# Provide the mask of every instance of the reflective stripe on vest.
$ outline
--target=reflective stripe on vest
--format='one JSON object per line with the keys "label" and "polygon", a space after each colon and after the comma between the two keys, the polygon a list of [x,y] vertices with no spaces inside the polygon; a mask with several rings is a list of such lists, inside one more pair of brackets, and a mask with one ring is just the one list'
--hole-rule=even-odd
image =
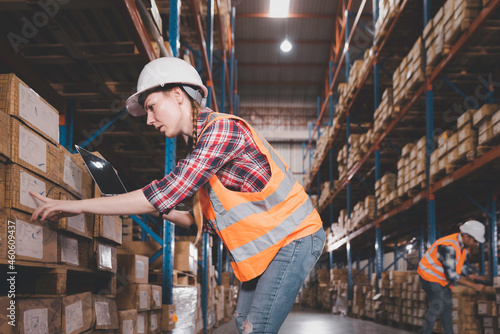
{"label": "reflective stripe on vest", "polygon": [[222,185],[216,175],[212,176],[202,189],[200,198],[205,217],[210,221],[228,249],[232,258],[232,265],[236,276],[242,281],[246,281],[260,275],[281,248],[293,240],[289,240],[291,235],[296,239],[316,232],[322,225],[321,220],[311,201],[303,189],[297,182],[288,167],[270,145],[261,137],[243,120],[233,115],[210,113],[204,129],[218,118],[230,118],[238,120],[246,124],[258,148],[266,157],[271,169],[271,178],[261,192],[244,193],[230,190]]}
{"label": "reflective stripe on vest", "polygon": [[[458,233],[441,238],[438,240],[428,249],[419,263],[418,269],[417,271],[422,278],[428,281],[438,283],[443,286],[447,286],[449,283],[446,277],[442,264],[439,260],[437,255],[439,246],[450,246],[454,248],[455,252],[455,262],[456,266],[455,270],[460,275],[466,258],[467,251],[464,247],[463,251],[458,240]],[[449,288],[454,288],[451,284]]]}

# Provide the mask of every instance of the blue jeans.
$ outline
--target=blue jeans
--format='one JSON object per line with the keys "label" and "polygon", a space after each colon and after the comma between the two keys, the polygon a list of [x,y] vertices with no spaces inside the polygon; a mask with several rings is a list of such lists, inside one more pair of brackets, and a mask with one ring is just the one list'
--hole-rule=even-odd
{"label": "blue jeans", "polygon": [[439,315],[441,318],[441,323],[445,334],[453,334],[452,305],[452,295],[450,287],[442,287],[439,283],[430,282],[420,278],[420,282],[422,289],[426,292],[429,304],[429,307],[425,315],[424,322],[423,334],[431,334],[436,320]]}
{"label": "blue jeans", "polygon": [[322,252],[326,235],[321,227],[316,233],[294,241],[280,250],[262,275],[254,279],[241,284],[235,315],[236,326],[240,334],[261,333],[277,333],[292,307],[304,281],[317,261]]}

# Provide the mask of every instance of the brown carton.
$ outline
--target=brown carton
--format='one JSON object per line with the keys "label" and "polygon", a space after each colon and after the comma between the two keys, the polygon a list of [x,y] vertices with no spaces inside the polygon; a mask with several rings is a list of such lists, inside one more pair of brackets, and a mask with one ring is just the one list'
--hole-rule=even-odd
{"label": "brown carton", "polygon": [[129,310],[123,310],[118,312],[119,322],[119,329],[114,333],[119,334],[137,334],[137,310],[133,309]]}
{"label": "brown carton", "polygon": [[130,284],[120,289],[119,288],[116,297],[116,301],[118,309],[121,310],[136,309],[139,311],[145,311],[150,310],[151,300],[151,288],[149,284]]}
{"label": "brown carton", "polygon": [[57,298],[46,298],[44,299],[20,299],[16,300],[17,305],[16,320],[19,333],[57,333],[62,331],[61,303],[61,299]]}
{"label": "brown carton", "polygon": [[119,329],[118,316],[117,309],[115,299],[103,296],[95,295],[93,296],[94,308],[93,306],[95,321],[95,329]]}
{"label": "brown carton", "polygon": [[149,261],[148,257],[140,255],[134,254],[118,254],[118,267],[119,272],[128,283],[148,283]]}
{"label": "brown carton", "polygon": [[84,293],[62,297],[62,323],[63,333],[68,334],[79,333],[89,329],[93,326],[95,321],[92,307],[92,295],[89,291]]}

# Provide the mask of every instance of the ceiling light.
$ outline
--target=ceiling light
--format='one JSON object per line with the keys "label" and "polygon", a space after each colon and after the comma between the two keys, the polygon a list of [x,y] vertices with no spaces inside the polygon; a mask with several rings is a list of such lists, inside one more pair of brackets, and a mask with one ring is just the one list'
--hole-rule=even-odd
{"label": "ceiling light", "polygon": [[282,51],[286,53],[292,50],[292,45],[289,40],[285,38],[285,40],[281,43],[280,47]]}
{"label": "ceiling light", "polygon": [[270,17],[281,18],[288,17],[289,13],[289,10],[290,0],[270,0],[270,10],[269,15]]}

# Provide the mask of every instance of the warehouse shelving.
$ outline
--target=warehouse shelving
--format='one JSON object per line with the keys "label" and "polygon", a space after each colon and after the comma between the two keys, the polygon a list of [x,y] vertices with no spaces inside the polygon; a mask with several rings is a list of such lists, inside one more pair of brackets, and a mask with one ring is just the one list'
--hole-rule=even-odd
{"label": "warehouse shelving", "polygon": [[[215,111],[237,113],[239,100],[236,81],[236,63],[234,48],[234,25],[235,9],[227,0],[229,20],[224,20],[221,14],[222,0],[208,0],[204,9],[201,2],[196,0],[181,4],[181,0],[159,1],[164,19],[168,24],[169,48],[163,45],[163,39],[158,34],[158,27],[146,10],[141,1],[120,0],[116,1],[94,1],[57,6],[56,11],[47,22],[48,29],[41,30],[25,45],[21,45],[23,56],[15,52],[5,36],[0,38],[0,61],[23,78],[32,87],[60,111],[60,143],[71,152],[78,133],[87,137],[79,146],[95,145],[104,134],[111,140],[112,149],[103,150],[103,154],[112,161],[129,177],[144,185],[146,178],[138,177],[136,169],[130,168],[131,164],[151,165],[151,161],[159,162],[157,148],[164,145],[153,145],[151,139],[153,135],[146,125],[128,118],[123,102],[134,89],[141,68],[148,62],[160,56],[180,56],[179,47],[183,47],[191,51],[190,57],[197,66],[209,90],[207,105]],[[163,304],[172,304],[173,246],[175,232],[174,225],[164,220],[163,225],[145,217],[133,217],[143,230],[162,246],[162,250],[150,258],[150,262],[163,255]],[[37,12],[45,13],[35,4],[10,2],[0,6],[5,9],[4,17],[12,11],[16,14],[5,19],[4,24],[17,22],[20,28],[23,24],[21,17],[31,18]],[[204,324],[207,331],[207,255],[211,250],[208,244],[209,235],[205,233],[203,237],[202,286]],[[165,153],[164,172],[169,173],[175,166],[177,156],[185,149],[173,139],[166,139],[164,149]],[[219,286],[221,277],[223,252],[222,244],[216,241],[218,258]],[[127,149],[123,136],[142,146],[140,150]],[[219,66],[220,80],[214,77],[214,54]],[[193,23],[189,29],[195,31],[181,31],[181,15],[183,22]],[[140,159],[124,159],[119,157],[118,150],[121,155],[136,153]],[[52,270],[61,270],[60,265],[44,265]],[[87,273],[84,269],[71,267],[71,271]],[[222,87],[215,87],[215,81],[220,81]],[[18,265],[37,266],[27,262]],[[49,70],[43,69],[39,65],[48,65]],[[223,48],[216,52],[216,43]],[[202,12],[207,12],[206,17],[202,17]]]}
{"label": "warehouse shelving", "polygon": [[[489,1],[480,12],[435,67],[426,67],[427,81],[420,84],[396,116],[362,156],[347,172],[334,188],[332,150],[343,142],[342,138],[349,137],[352,130],[350,116],[360,109],[376,110],[380,102],[381,88],[379,63],[390,42],[406,36],[399,31],[408,21],[401,19],[407,7],[415,3],[410,0],[401,2],[400,6],[381,41],[374,40],[375,57],[370,62],[367,70],[358,84],[352,98],[344,107],[344,113],[337,117],[333,134],[327,140],[328,144],[320,148],[305,180],[306,187],[313,193],[316,177],[319,191],[320,175],[330,175],[330,190],[328,196],[318,203],[318,209],[324,218],[329,216],[326,208],[330,208],[329,222],[334,222],[333,209],[346,208],[350,219],[353,198],[373,191],[366,179],[374,176],[375,181],[381,179],[382,165],[392,171],[399,155],[398,148],[393,142],[396,133],[407,131],[402,126],[412,115],[415,129],[428,129],[421,132],[420,137],[427,132],[427,142],[433,142],[434,122],[438,114],[434,112],[433,101],[439,101],[440,96],[451,99],[449,85],[455,95],[457,91],[465,96],[446,76],[459,77],[448,69],[455,65],[467,70],[466,56],[478,56],[478,48],[485,56],[489,53],[483,48],[471,46],[471,42],[491,39],[492,32],[498,32],[498,1]],[[410,236],[418,240],[418,249],[421,254],[424,250],[424,229],[428,232],[428,244],[432,243],[440,232],[436,227],[436,215],[448,221],[460,221],[473,211],[469,204],[486,216],[489,222],[488,234],[490,242],[488,252],[490,259],[490,277],[497,276],[496,211],[496,196],[500,191],[497,175],[500,146],[496,145],[464,165],[457,168],[448,175],[443,176],[415,192],[392,207],[376,214],[375,218],[356,230],[347,231],[346,235],[332,241],[328,246],[330,257],[330,268],[333,268],[333,250],[347,260],[349,290],[347,295],[352,297],[352,249],[356,248],[368,256],[368,267],[370,271],[375,262],[378,279],[384,270],[383,259],[383,242],[392,241],[395,246],[395,259],[404,258],[404,254],[397,254],[397,248]],[[336,82],[334,77],[326,91],[324,104],[318,110],[319,116],[314,131],[319,131],[324,113]],[[380,148],[386,140],[388,147],[395,147],[396,153],[388,154],[391,158],[381,163]],[[432,19],[430,2],[426,1],[422,9],[424,13],[423,24]],[[417,135],[408,131],[398,143],[402,145],[415,139]],[[442,199],[451,198],[457,201],[458,192],[466,199],[457,207]],[[373,97],[373,105],[361,105],[364,101],[360,98]],[[426,117],[415,115],[414,111],[425,109]],[[464,75],[466,88],[470,89],[469,75]],[[495,65],[490,61],[482,64],[483,68]],[[480,268],[484,271],[484,255],[480,260]],[[373,79],[373,94],[370,94],[370,79]],[[374,245],[376,261],[370,257]],[[325,161],[330,151],[330,167]],[[341,62],[338,67],[345,65],[348,74],[350,64],[346,65]],[[374,24],[377,19],[377,10],[374,10]],[[407,51],[405,44],[402,48],[404,57]],[[444,88],[437,78],[448,84]],[[480,28],[485,33],[478,39]],[[329,125],[332,124],[333,115],[331,111]],[[450,124],[438,124],[446,129]],[[450,233],[455,232],[456,227],[451,226]],[[343,51],[348,60],[348,49]],[[422,222],[429,221],[427,229]],[[441,217],[443,212],[448,213],[447,217]],[[431,159],[428,149],[427,162]],[[406,42],[415,42],[411,37]],[[356,179],[362,181],[354,185]],[[493,95],[490,91],[490,104]],[[427,217],[421,213],[427,211]],[[310,140],[308,148],[312,149]],[[442,201],[435,202],[436,197]],[[386,232],[384,236],[381,227]],[[478,66],[473,64],[476,71]],[[329,166],[330,172],[325,171]],[[486,201],[488,205],[481,205]]]}

